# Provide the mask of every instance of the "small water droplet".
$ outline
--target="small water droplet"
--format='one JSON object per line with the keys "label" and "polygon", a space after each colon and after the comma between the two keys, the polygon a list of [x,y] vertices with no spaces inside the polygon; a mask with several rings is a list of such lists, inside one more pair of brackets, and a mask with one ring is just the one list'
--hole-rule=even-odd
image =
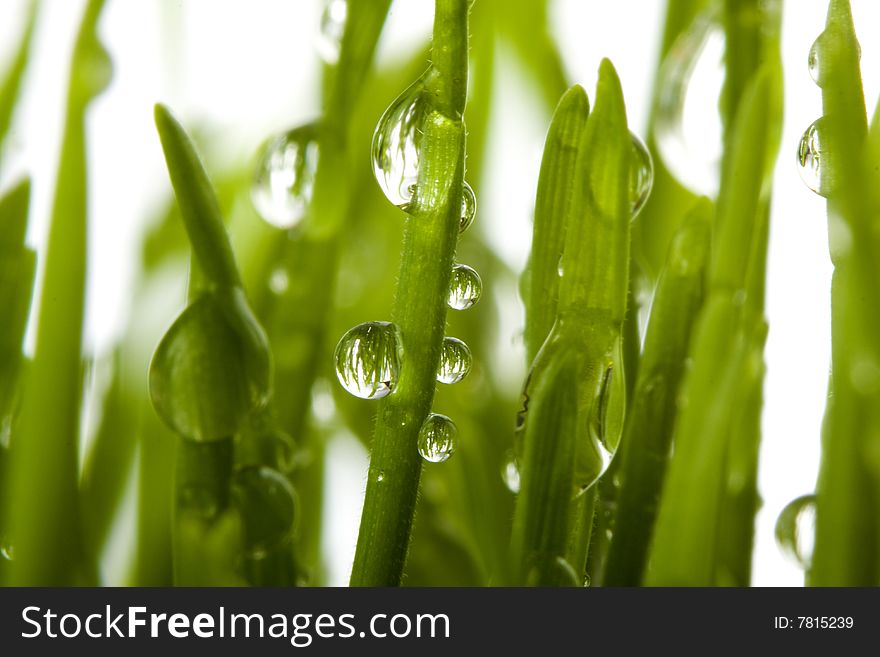
{"label": "small water droplet", "polygon": [[[811,46],[808,55],[808,71],[812,80],[821,88],[826,82],[827,72],[825,72],[822,62],[822,52],[827,47],[824,42],[830,38],[827,33],[823,31],[816,39]],[[859,59],[861,59],[861,48],[857,41],[856,45]]]}
{"label": "small water droplet", "polygon": [[808,127],[803,134],[798,144],[797,159],[799,173],[802,180],[810,190],[822,196],[828,196],[830,189],[830,181],[823,171],[823,160],[827,159],[828,153],[823,151],[824,127],[824,118],[819,118]]}
{"label": "small water droplet", "polygon": [[561,279],[564,275],[564,255],[561,255],[557,263],[557,274]]}
{"label": "small water droplet", "polygon": [[816,498],[812,493],[796,498],[784,507],[777,520],[775,528],[776,540],[781,550],[804,569],[809,569],[811,565],[815,534]]}
{"label": "small water droplet", "polygon": [[354,327],[344,334],[335,348],[335,361],[337,378],[344,388],[354,396],[364,399],[379,399],[393,392],[399,376],[402,357],[402,346],[397,326],[388,322],[366,322]]}
{"label": "small water droplet", "polygon": [[325,63],[332,65],[337,63],[339,58],[341,45],[348,14],[348,0],[330,0],[326,3],[321,17],[320,28],[316,44],[319,55]]}
{"label": "small water droplet", "polygon": [[232,478],[232,498],[241,515],[244,525],[245,543],[249,558],[262,558],[274,547],[279,545],[292,534],[295,515],[295,500],[293,491],[287,479],[280,473],[268,467],[252,466],[239,469]]}
{"label": "small water droplet", "polygon": [[667,168],[682,184],[698,193],[715,195],[719,188],[723,129],[718,103],[723,88],[725,39],[717,8],[711,5],[709,9],[698,15],[688,29],[674,42],[662,64],[659,73],[659,91],[654,130],[657,149]]}
{"label": "small water droplet", "polygon": [[589,573],[585,573],[583,579],[583,588],[587,588],[591,587],[592,581],[591,582],[591,577]]}
{"label": "small water droplet", "polygon": [[406,211],[413,199],[417,186],[424,122],[428,109],[423,92],[424,85],[421,77],[392,102],[380,119],[373,136],[371,153],[375,178],[387,199],[394,205]]}
{"label": "small water droplet", "polygon": [[279,267],[272,272],[269,281],[269,287],[272,292],[277,295],[280,295],[286,292],[289,286],[289,276],[287,271],[283,267]]}
{"label": "small water droplet", "polygon": [[381,482],[385,480],[385,475],[384,471],[380,471],[376,474],[376,478],[377,482]]}
{"label": "small water droplet", "polygon": [[471,267],[461,264],[455,264],[452,269],[449,294],[447,301],[448,306],[455,310],[466,310],[478,302],[482,294],[482,281],[478,273]]}
{"label": "small water droplet", "polygon": [[550,562],[544,562],[532,566],[529,570],[526,580],[526,585],[531,587],[540,586],[577,587],[582,586],[574,569],[567,560],[560,556],[558,556]]}
{"label": "small water droplet", "polygon": [[418,438],[418,451],[422,458],[431,463],[441,463],[445,461],[456,451],[457,427],[448,416],[431,412],[426,419],[419,431]]}
{"label": "small water droplet", "polygon": [[654,173],[653,160],[646,146],[637,135],[631,132],[632,148],[632,161],[630,169],[630,199],[632,206],[632,218],[636,217],[646,202],[652,189]]}
{"label": "small water droplet", "polygon": [[501,468],[501,476],[504,483],[509,490],[515,494],[519,494],[521,481],[520,472],[515,452],[512,448],[506,452]]}
{"label": "small water droplet", "polygon": [[445,337],[442,344],[440,363],[436,378],[438,382],[446,384],[454,384],[462,380],[470,371],[472,360],[470,349],[463,341],[452,337]]}
{"label": "small water droplet", "polygon": [[473,190],[467,182],[464,181],[462,193],[462,205],[459,232],[462,233],[470,227],[474,220],[476,213],[476,198]]}
{"label": "small water droplet", "polygon": [[312,195],[319,154],[317,124],[310,123],[272,137],[263,148],[254,176],[251,189],[251,199],[257,213],[268,223],[276,228],[288,230],[300,224],[305,217]]}
{"label": "small water droplet", "polygon": [[5,536],[0,536],[0,557],[8,561],[14,561],[15,556],[15,552],[14,547],[11,541]]}

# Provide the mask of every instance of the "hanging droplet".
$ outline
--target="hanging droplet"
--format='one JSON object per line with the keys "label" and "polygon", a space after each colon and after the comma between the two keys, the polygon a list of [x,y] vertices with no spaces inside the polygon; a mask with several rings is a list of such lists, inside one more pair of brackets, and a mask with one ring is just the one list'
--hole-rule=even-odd
{"label": "hanging droplet", "polygon": [[364,399],[378,399],[386,396],[394,390],[400,373],[402,354],[402,346],[397,327],[390,322],[365,322],[351,329],[343,335],[335,349],[336,374],[339,381],[348,392],[357,397]]}
{"label": "hanging droplet", "polygon": [[457,427],[448,416],[431,412],[426,419],[419,431],[418,438],[418,451],[422,458],[431,463],[443,463],[455,452],[456,447]]}
{"label": "hanging droplet", "polygon": [[590,433],[595,443],[599,448],[598,452],[604,463],[603,471],[607,468],[613,455],[614,451],[608,444],[608,439],[606,435],[609,404],[612,396],[612,387],[614,376],[613,363],[609,363],[605,370],[594,398],[590,414]]}
{"label": "hanging droplet", "polygon": [[630,199],[632,206],[632,218],[636,217],[646,202],[652,189],[654,173],[653,160],[646,146],[637,135],[631,132],[632,146],[632,161],[630,169]]}
{"label": "hanging droplet", "polygon": [[515,494],[519,494],[521,481],[520,472],[515,452],[512,448],[506,452],[501,468],[501,476],[504,483],[509,490]]}
{"label": "hanging droplet", "polygon": [[447,301],[448,306],[455,310],[466,310],[478,302],[482,293],[482,282],[478,273],[471,267],[461,264],[455,264],[452,269],[449,294]]}
{"label": "hanging droplet", "polygon": [[467,182],[464,181],[462,195],[462,205],[459,232],[462,233],[470,227],[474,220],[476,213],[476,198],[473,190]]}
{"label": "hanging droplet", "polygon": [[805,570],[811,567],[813,549],[815,538],[816,496],[811,494],[799,497],[790,502],[781,512],[776,522],[775,533],[777,542],[782,551],[791,558]]}
{"label": "hanging droplet", "polygon": [[669,172],[685,186],[700,194],[715,195],[719,188],[723,130],[718,104],[725,76],[723,62],[725,46],[724,32],[719,20],[717,8],[711,7],[696,17],[690,27],[674,42],[662,64],[659,73],[659,94],[654,128],[655,140],[659,154]]}
{"label": "hanging droplet", "polygon": [[8,561],[14,561],[15,554],[13,545],[10,540],[6,536],[0,535],[0,558],[4,559]]}
{"label": "hanging droplet", "polygon": [[454,384],[462,380],[470,371],[472,360],[470,349],[463,341],[453,337],[445,337],[443,341],[439,366],[436,378],[438,382],[446,384]]}
{"label": "hanging droplet", "polygon": [[319,55],[325,63],[332,65],[337,63],[340,55],[341,45],[348,14],[348,0],[328,0],[321,17],[320,28],[316,44]]}
{"label": "hanging droplet", "polygon": [[240,513],[244,524],[245,544],[250,558],[261,558],[271,549],[280,545],[292,535],[295,516],[295,501],[293,491],[288,481],[282,474],[268,467],[252,466],[239,469],[232,478],[232,499]]}
{"label": "hanging droplet", "polygon": [[372,142],[372,161],[375,178],[387,199],[394,205],[406,211],[412,201],[416,190],[421,152],[422,127],[428,109],[423,92],[424,86],[421,78],[408,88],[388,107],[377,125]]}
{"label": "hanging droplet", "polygon": [[312,196],[319,154],[317,125],[313,122],[272,137],[263,148],[254,176],[251,189],[251,199],[257,213],[268,223],[276,228],[289,230],[301,223],[305,216]]}
{"label": "hanging droplet", "polygon": [[826,198],[830,192],[830,181],[823,171],[823,162],[828,156],[827,150],[823,153],[824,125],[824,118],[819,118],[806,129],[802,136],[798,145],[797,156],[798,168],[801,179],[812,191]]}
{"label": "hanging droplet", "polygon": [[287,271],[282,267],[277,267],[271,274],[269,280],[269,287],[272,292],[277,295],[282,295],[287,291],[289,284],[289,276]]}
{"label": "hanging droplet", "polygon": [[[822,62],[823,58],[822,53],[828,46],[824,43],[831,38],[827,33],[823,31],[812,44],[808,54],[808,70],[811,78],[818,86],[822,87],[826,83],[827,71],[823,70],[823,66]],[[861,49],[860,44],[856,43],[858,56],[861,60]]]}

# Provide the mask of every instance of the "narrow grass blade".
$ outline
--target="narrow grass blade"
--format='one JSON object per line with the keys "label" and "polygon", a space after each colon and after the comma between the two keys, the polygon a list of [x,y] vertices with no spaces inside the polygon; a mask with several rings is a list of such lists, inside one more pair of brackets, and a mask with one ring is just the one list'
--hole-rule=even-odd
{"label": "narrow grass blade", "polygon": [[423,158],[420,164],[414,207],[406,219],[402,259],[392,318],[401,331],[405,356],[397,392],[381,400],[376,425],[365,500],[351,580],[353,586],[399,585],[410,537],[421,469],[421,459],[416,448],[418,430],[431,409],[446,317],[446,302],[460,222],[464,169],[465,135],[463,118],[467,83],[467,26],[468,0],[436,0],[432,65],[435,69],[425,88],[431,109],[423,124]]}
{"label": "narrow grass blade", "polygon": [[819,586],[875,586],[880,580],[880,564],[876,523],[880,486],[875,457],[880,427],[880,415],[876,407],[876,389],[869,374],[880,362],[880,345],[876,342],[880,323],[876,286],[880,249],[873,229],[878,211],[876,181],[877,154],[868,144],[877,142],[875,124],[870,140],[859,65],[859,51],[849,1],[831,0],[825,30],[817,41],[817,55],[821,73],[823,109],[823,151],[829,153],[822,163],[822,177],[828,181],[829,244],[835,268],[832,281],[832,369],[829,398],[823,433],[822,458],[817,486],[815,547],[807,582]]}
{"label": "narrow grass blade", "polygon": [[3,78],[0,82],[0,148],[4,144],[10,128],[12,117],[21,88],[35,29],[37,12],[37,0],[30,0],[27,10],[24,29],[21,37],[10,64]]}
{"label": "narrow grass blade", "polygon": [[88,581],[90,568],[84,566],[84,549],[79,523],[77,488],[77,454],[81,383],[81,352],[87,248],[87,170],[85,140],[85,116],[89,102],[105,88],[111,77],[110,59],[97,37],[97,23],[104,5],[103,0],[89,0],[73,50],[61,155],[45,257],[45,271],[39,309],[34,356],[24,387],[19,443],[15,450],[12,485],[12,531],[19,556],[12,582],[19,585],[59,585]]}
{"label": "narrow grass blade", "polygon": [[688,214],[672,243],[666,266],[658,284],[646,335],[644,351],[622,441],[624,457],[620,471],[620,490],[612,540],[607,560],[604,584],[611,586],[636,586],[641,583],[650,543],[676,416],[678,388],[684,373],[693,324],[702,305],[710,247],[713,205],[704,198]]}
{"label": "narrow grass blade", "polygon": [[576,165],[580,144],[589,113],[589,101],[582,87],[574,85],[559,101],[546,138],[537,193],[531,253],[527,273],[529,281],[527,286],[525,339],[527,347],[527,361],[531,363],[550,331],[557,314],[559,290],[559,270],[565,243],[566,219],[572,216],[571,206],[583,181],[576,180],[572,174]]}

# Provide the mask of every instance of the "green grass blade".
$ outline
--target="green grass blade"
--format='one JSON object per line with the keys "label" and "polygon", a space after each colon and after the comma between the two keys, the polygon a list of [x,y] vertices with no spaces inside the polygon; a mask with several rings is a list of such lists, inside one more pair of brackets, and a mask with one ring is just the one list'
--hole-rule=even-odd
{"label": "green grass blade", "polygon": [[745,299],[750,256],[760,220],[757,210],[767,169],[770,137],[766,118],[770,109],[770,75],[765,70],[752,80],[737,116],[730,165],[725,169],[719,201],[710,272],[708,301],[698,320],[691,349],[693,367],[685,378],[682,405],[674,434],[674,453],[669,465],[658,514],[647,582],[652,585],[711,585],[719,583],[721,564],[719,548],[723,519],[721,512],[728,496],[728,454],[737,417],[752,410],[748,405],[755,400],[754,388],[761,383],[761,355],[766,328],[759,312]]}
{"label": "green grass blade", "polygon": [[711,239],[712,203],[703,198],[688,214],[672,243],[666,266],[658,284],[645,339],[644,353],[622,440],[623,460],[620,472],[620,490],[612,540],[607,560],[604,584],[611,586],[638,586],[642,580],[672,438],[678,390],[684,371],[693,324],[702,304]]}
{"label": "green grass blade", "polygon": [[399,585],[410,537],[421,469],[421,459],[416,448],[418,432],[431,407],[446,317],[446,301],[460,222],[464,167],[465,130],[462,120],[466,96],[467,66],[467,0],[436,0],[433,59],[436,72],[425,88],[433,106],[424,123],[423,149],[413,213],[406,218],[400,273],[392,317],[402,333],[405,356],[397,392],[381,400],[376,425],[365,499],[351,580],[352,585]]}
{"label": "green grass blade", "polygon": [[35,29],[37,12],[37,0],[30,0],[25,21],[25,26],[11,63],[0,83],[0,147],[4,144],[10,128],[13,113],[21,88]]}
{"label": "green grass blade", "polygon": [[89,0],[73,51],[63,140],[45,258],[45,266],[33,364],[25,381],[19,443],[15,450],[12,485],[12,531],[20,557],[12,575],[15,585],[69,584],[90,576],[82,569],[84,550],[80,529],[77,496],[77,452],[81,386],[81,353],[86,267],[87,222],[85,124],[87,104],[110,83],[110,61],[95,32],[104,1]]}
{"label": "green grass blade", "polygon": [[831,0],[825,30],[817,41],[824,116],[823,151],[830,155],[822,161],[822,176],[828,180],[829,245],[835,269],[832,281],[832,376],[823,434],[822,457],[817,487],[816,540],[808,582],[818,586],[875,586],[880,580],[876,521],[880,487],[876,466],[877,435],[880,419],[870,377],[863,376],[880,362],[880,346],[877,342],[880,319],[876,286],[880,249],[873,229],[877,213],[876,160],[871,160],[870,142],[877,143],[875,124],[869,139],[859,62],[859,51],[849,1]]}
{"label": "green grass blade", "polygon": [[531,252],[527,274],[529,278],[525,333],[528,363],[532,362],[551,329],[557,313],[559,290],[559,268],[565,243],[566,220],[572,215],[571,206],[582,182],[571,175],[575,168],[580,144],[589,113],[589,101],[582,87],[575,85],[562,97],[553,116],[546,140],[538,184]]}

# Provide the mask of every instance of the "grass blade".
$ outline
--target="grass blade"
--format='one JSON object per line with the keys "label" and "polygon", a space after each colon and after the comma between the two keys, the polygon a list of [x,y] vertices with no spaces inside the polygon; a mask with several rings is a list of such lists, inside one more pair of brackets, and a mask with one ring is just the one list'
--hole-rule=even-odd
{"label": "grass blade", "polygon": [[[104,0],[89,0],[73,50],[63,141],[46,251],[43,290],[39,306],[34,359],[25,383],[18,445],[15,450],[12,486],[12,529],[20,556],[12,578],[17,585],[67,585],[91,577],[83,568],[84,548],[80,531],[77,496],[77,453],[81,384],[81,355],[86,267],[87,222],[85,124],[87,105],[110,83],[110,60],[95,32]],[[60,545],[70,546],[63,551],[56,548]]]}

